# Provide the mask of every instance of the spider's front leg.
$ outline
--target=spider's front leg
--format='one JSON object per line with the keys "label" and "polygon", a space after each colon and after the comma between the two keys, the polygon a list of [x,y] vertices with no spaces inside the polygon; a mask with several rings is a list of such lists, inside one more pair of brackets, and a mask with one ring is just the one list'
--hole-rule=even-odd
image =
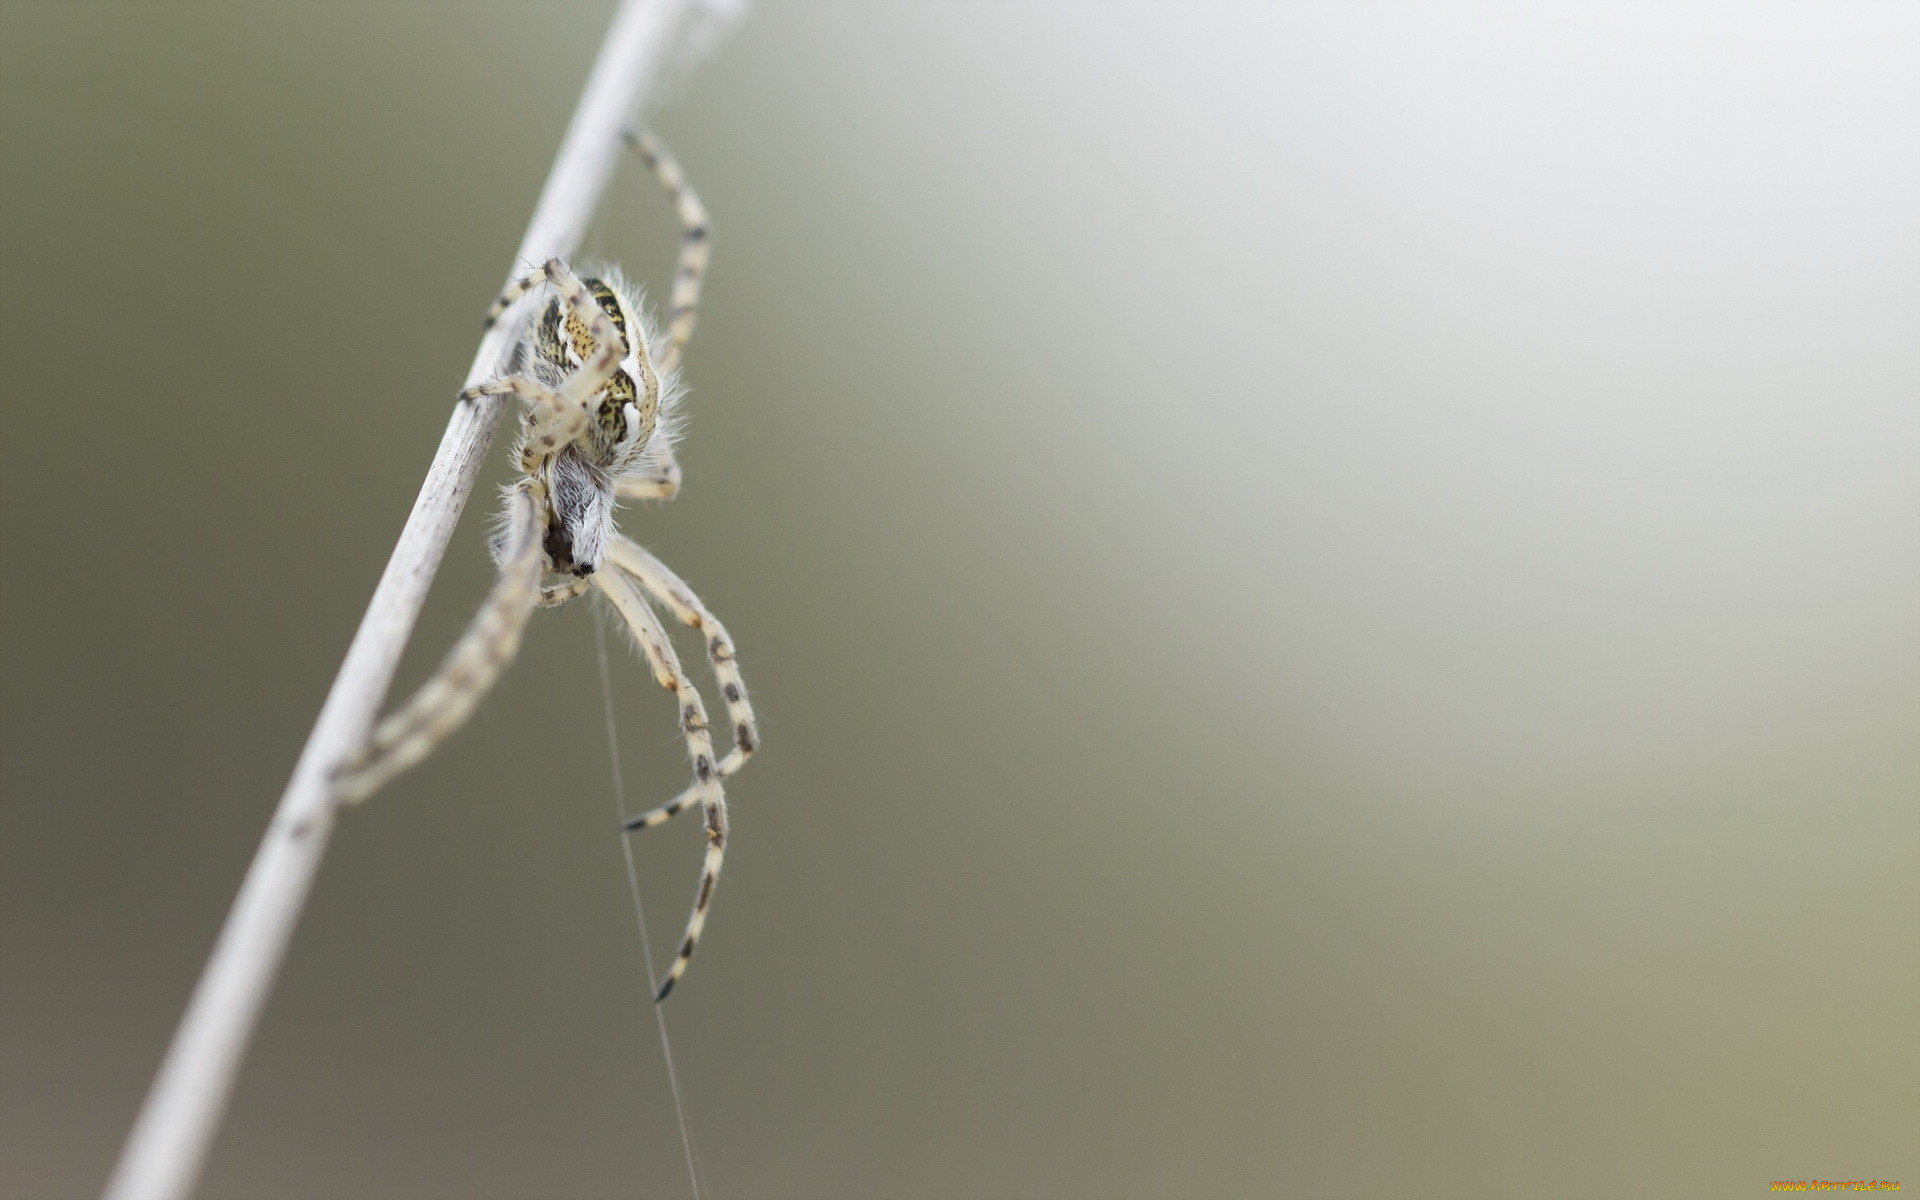
{"label": "spider's front leg", "polygon": [[704,806],[707,844],[698,891],[680,948],[655,997],[662,1001],[684,973],[700,939],[724,857],[727,834],[727,812],[721,777],[715,764],[705,708],[697,690],[685,674],[658,618],[620,570],[601,570],[590,577],[621,615],[652,669],[657,683],[680,700],[681,726],[694,770],[694,784],[690,790]]}
{"label": "spider's front leg", "polygon": [[[732,725],[733,748],[715,764],[716,773],[723,779],[731,778],[758,747],[758,734],[754,714],[729,633],[691,588],[654,555],[624,536],[616,535],[608,544],[609,556],[616,567],[631,574],[651,596],[672,611],[684,624],[699,630]],[[628,820],[624,828],[633,831],[664,823],[701,798],[698,785],[688,788],[663,805]]]}
{"label": "spider's front leg", "polygon": [[465,722],[517,651],[528,619],[539,597],[544,563],[542,544],[543,524],[536,483],[525,481],[514,490],[510,504],[508,548],[494,589],[434,675],[403,704],[377,725],[361,748],[340,766],[335,775],[336,794],[342,804],[358,803],[422,759]]}
{"label": "spider's front leg", "polygon": [[577,576],[564,583],[546,586],[541,589],[536,599],[536,606],[541,607],[554,607],[560,605],[585,593],[591,585],[591,577]]}

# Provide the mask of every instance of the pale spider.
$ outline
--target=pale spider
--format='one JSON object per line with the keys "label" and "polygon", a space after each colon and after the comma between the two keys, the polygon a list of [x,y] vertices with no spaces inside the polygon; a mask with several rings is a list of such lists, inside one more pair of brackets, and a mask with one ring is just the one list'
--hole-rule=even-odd
{"label": "pale spider", "polygon": [[[618,533],[612,518],[618,498],[673,498],[682,476],[672,451],[674,408],[680,389],[675,370],[692,331],[709,251],[705,209],[666,150],[647,133],[628,133],[628,143],[653,171],[678,211],[683,230],[665,345],[658,362],[637,290],[613,270],[582,278],[556,258],[507,287],[488,312],[490,326],[527,292],[549,285],[555,291],[520,343],[517,360],[523,371],[461,393],[463,404],[484,395],[515,395],[527,403],[515,457],[522,477],[506,490],[506,511],[493,548],[501,575],[488,598],[433,677],[376,728],[335,779],[342,803],[356,803],[417,762],[465,722],[515,653],[533,608],[561,604],[596,586],[623,619],[661,687],[675,695],[694,780],[670,802],[626,822],[627,831],[658,825],[698,801],[704,809],[707,844],[698,890],[683,940],[655,998],[664,999],[683,974],[701,936],[724,855],[728,824],[723,782],[742,766],[758,743],[754,717],[726,630],[685,583],[647,550]],[[705,708],[649,602],[661,605],[701,634],[727,710],[732,745],[724,757],[716,757]]]}

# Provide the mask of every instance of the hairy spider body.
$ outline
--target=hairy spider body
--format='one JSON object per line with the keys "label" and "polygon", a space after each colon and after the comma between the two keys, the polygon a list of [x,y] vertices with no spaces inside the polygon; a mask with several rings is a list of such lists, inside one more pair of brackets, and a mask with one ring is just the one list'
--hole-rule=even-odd
{"label": "hairy spider body", "polygon": [[[540,428],[532,412],[523,426],[515,457],[529,474],[543,471],[549,506],[543,544],[552,573],[591,576],[605,558],[619,483],[657,484],[672,463],[673,409],[679,397],[676,372],[660,373],[646,358],[647,335],[636,290],[611,269],[604,279],[588,275],[578,282],[604,312],[628,348],[597,395],[583,434],[556,450],[531,444]],[[597,346],[586,322],[571,314],[557,296],[546,303],[525,346],[527,374],[557,391],[593,358]]]}
{"label": "hairy spider body", "polygon": [[[628,141],[659,179],[682,219],[683,233],[667,334],[657,339],[646,323],[638,291],[613,269],[582,277],[556,258],[509,285],[488,311],[491,325],[531,291],[552,290],[518,347],[521,371],[460,394],[463,403],[488,395],[515,395],[527,404],[514,457],[522,476],[507,489],[503,527],[492,546],[501,575],[488,599],[434,676],[380,724],[335,779],[341,803],[356,803],[423,758],[466,720],[516,651],[533,608],[561,604],[595,587],[623,620],[659,685],[675,697],[693,777],[688,787],[668,803],[626,822],[628,831],[652,826],[698,802],[704,811],[707,845],[696,899],[679,950],[656,995],[663,1000],[682,976],[701,936],[724,855],[728,824],[723,784],[758,746],[754,718],[728,632],[681,579],[643,548],[618,533],[613,516],[620,498],[673,498],[682,477],[673,453],[678,362],[693,327],[709,252],[705,211],[673,161],[649,135],[633,134]],[[728,717],[731,747],[718,757],[703,700],[683,669],[652,605],[659,605],[702,633]]]}

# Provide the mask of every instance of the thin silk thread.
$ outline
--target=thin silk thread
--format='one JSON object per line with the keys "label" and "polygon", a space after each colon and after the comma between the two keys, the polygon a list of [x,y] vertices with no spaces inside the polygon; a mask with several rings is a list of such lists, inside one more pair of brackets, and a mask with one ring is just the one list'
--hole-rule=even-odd
{"label": "thin silk thread", "polygon": [[[597,609],[594,622],[599,671],[612,769],[613,796],[622,831],[620,838],[628,881],[639,933],[650,997],[657,993],[656,972],[630,838],[624,831],[627,815],[605,631]],[[695,1153],[680,1086],[678,1082],[662,1003],[649,1004],[655,1015],[694,1198],[700,1200],[701,1191]]]}

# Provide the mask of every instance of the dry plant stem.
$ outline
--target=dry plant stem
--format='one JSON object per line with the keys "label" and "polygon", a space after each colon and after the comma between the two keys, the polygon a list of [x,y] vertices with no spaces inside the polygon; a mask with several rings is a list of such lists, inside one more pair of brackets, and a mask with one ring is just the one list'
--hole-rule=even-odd
{"label": "dry plant stem", "polygon": [[[107,1200],[183,1200],[196,1184],[259,1014],[326,847],[338,809],[329,781],[337,765],[366,738],[493,435],[503,400],[490,397],[457,406],[413,508],[194,993],[105,1193]],[[609,29],[509,274],[550,258],[572,256],[612,172],[623,126],[657,72],[682,16],[685,0],[624,0]],[[472,387],[505,371],[519,322],[511,317],[494,325],[481,343],[463,386]]]}

